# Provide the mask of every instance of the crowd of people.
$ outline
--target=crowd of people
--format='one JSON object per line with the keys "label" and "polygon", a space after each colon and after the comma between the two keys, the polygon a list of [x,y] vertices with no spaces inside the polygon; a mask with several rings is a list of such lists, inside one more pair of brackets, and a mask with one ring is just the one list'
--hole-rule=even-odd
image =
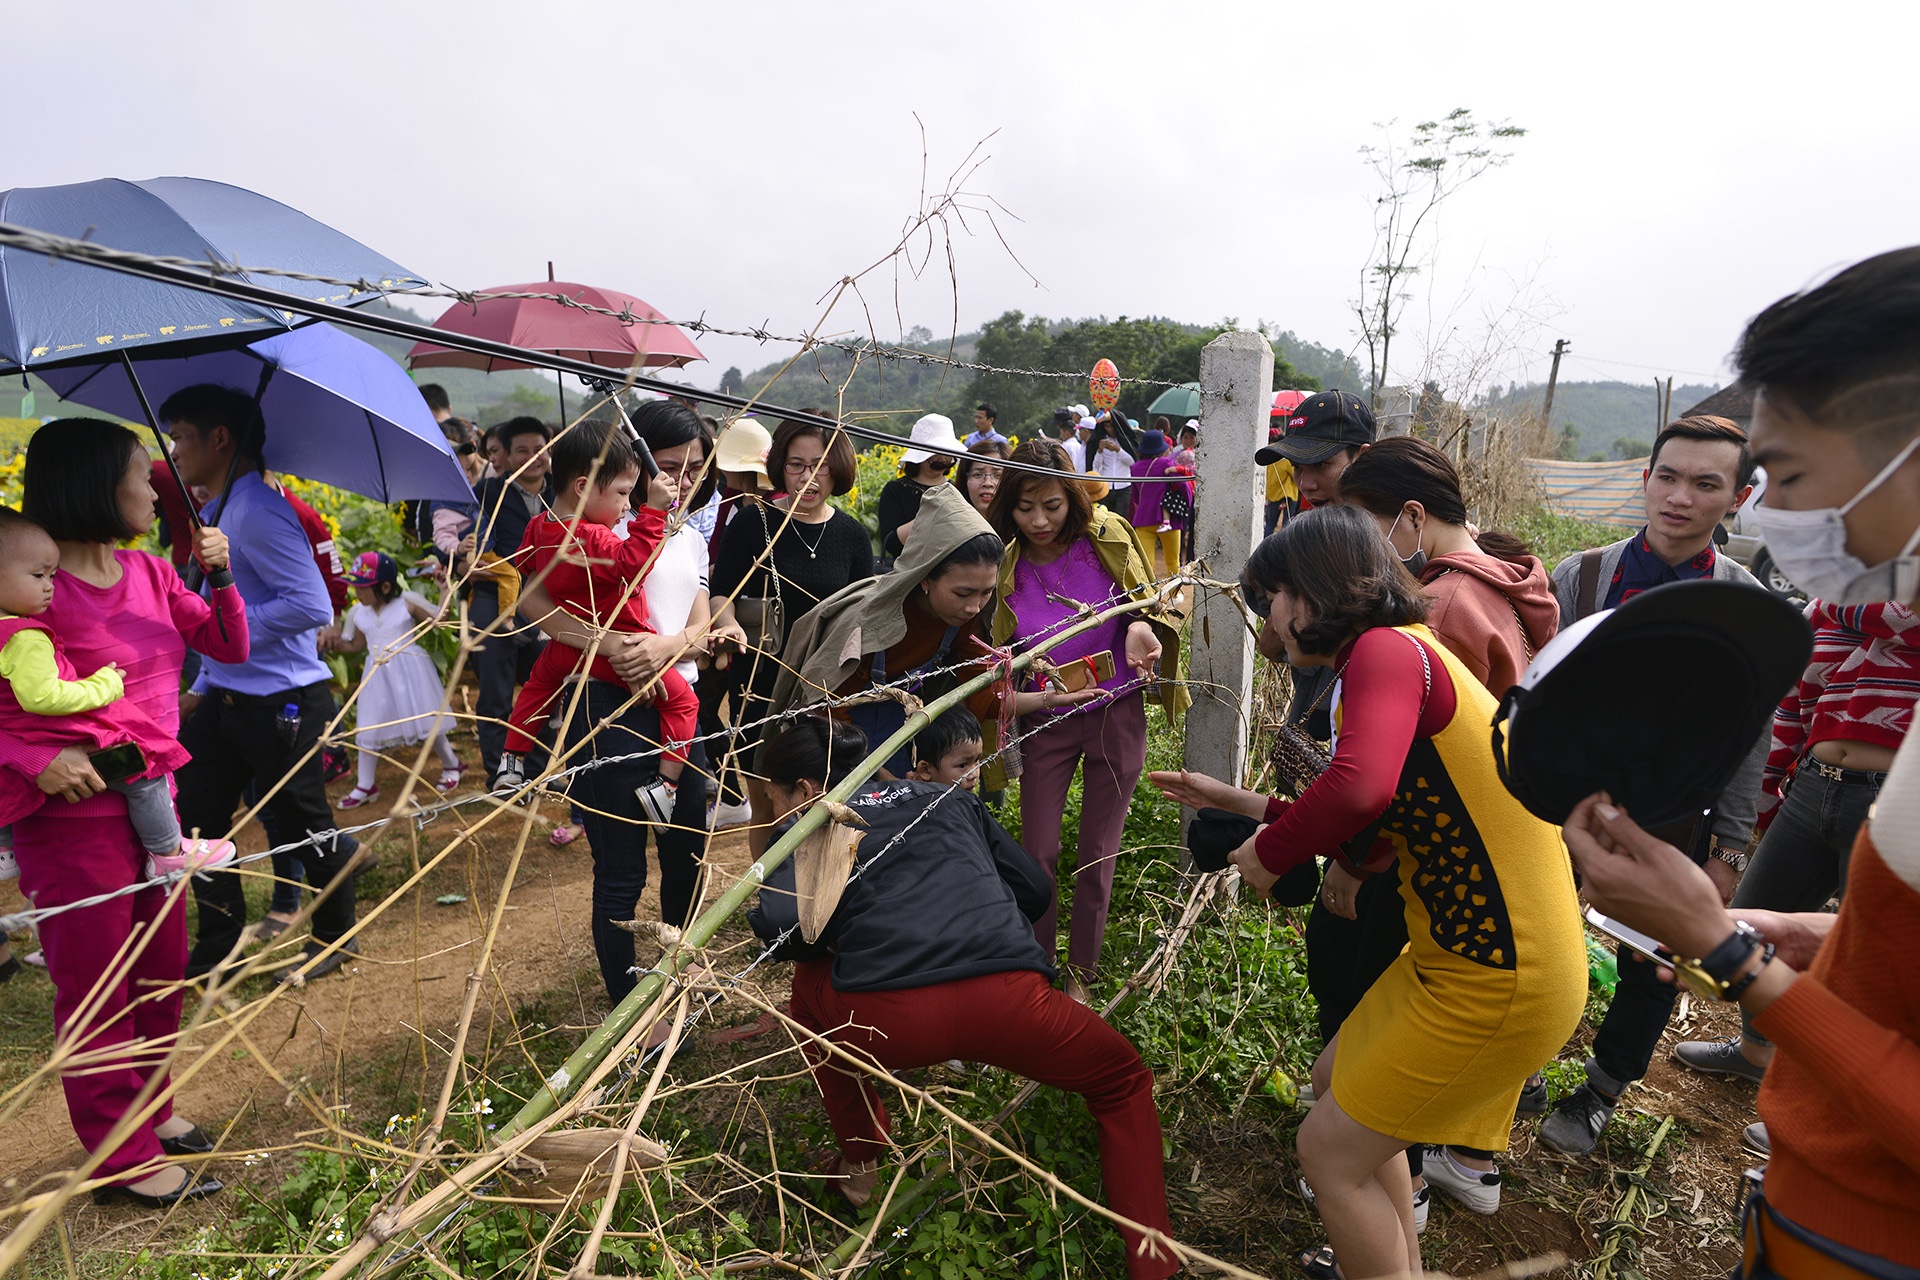
{"label": "crowd of people", "polygon": [[[713,831],[743,824],[755,855],[887,740],[898,747],[848,805],[866,830],[831,915],[806,929],[792,861],[772,875],[750,923],[794,968],[792,1009],[841,1150],[835,1185],[864,1205],[888,1153],[886,1107],[852,1055],[898,1070],[954,1059],[995,1065],[1083,1095],[1098,1124],[1103,1178],[1136,1278],[1176,1272],[1151,1069],[1092,1009],[1124,823],[1146,766],[1149,704],[1180,716],[1182,622],[1156,588],[1189,557],[1200,425],[1065,407],[1022,442],[982,403],[964,440],[939,413],[918,420],[870,529],[831,501],[855,485],[852,443],[814,410],[767,429],[668,398],[557,428],[526,416],[478,432],[431,386],[421,389],[473,485],[471,500],[411,506],[404,518],[430,553],[416,568],[374,549],[343,562],[324,525],[264,469],[259,406],[238,391],[199,385],[160,406],[172,459],[158,463],[125,427],[85,417],[47,423],[28,444],[22,511],[0,511],[0,862],[37,909],[151,884],[38,922],[58,1027],[81,1029],[96,1065],[62,1078],[77,1137],[100,1157],[98,1197],[163,1207],[222,1190],[201,1164],[212,1140],[166,1102],[131,1130],[122,1122],[171,1044],[188,978],[212,982],[307,912],[311,935],[280,981],[315,982],[357,953],[354,881],[372,855],[339,828],[323,735],[340,719],[327,654],[366,655],[353,703],[358,768],[338,810],[375,805],[388,756],[444,794],[463,786],[452,699],[420,637],[463,616],[470,632],[478,769],[502,803],[522,803],[558,773],[574,808],[552,840],[589,846],[595,955],[612,1002],[635,988],[634,934],[654,843],[663,923],[688,923]],[[1265,658],[1290,673],[1289,728],[1332,747],[1326,769],[1275,795],[1185,770],[1148,775],[1152,789],[1233,832],[1230,866],[1259,897],[1312,887],[1304,944],[1322,1040],[1297,1154],[1328,1242],[1299,1259],[1311,1277],[1416,1275],[1433,1193],[1491,1215],[1515,1117],[1540,1112],[1539,1141],[1571,1157],[1591,1154],[1666,1033],[1680,969],[1742,1007],[1741,1035],[1674,1047],[1687,1068],[1763,1084],[1748,1142],[1768,1171],[1745,1205],[1743,1277],[1920,1275],[1916,1004],[1902,952],[1920,908],[1920,770],[1905,754],[1920,643],[1920,249],[1866,261],[1756,317],[1735,357],[1757,397],[1752,429],[1705,415],[1671,421],[1652,444],[1640,531],[1549,568],[1515,537],[1475,527],[1455,461],[1416,436],[1382,439],[1368,402],[1339,389],[1277,397],[1267,445],[1266,531],[1240,579]],[[1717,545],[1725,519],[1748,503],[1780,568],[1809,592],[1814,659],[1708,811],[1650,830],[1595,793],[1559,828],[1533,815],[1504,785],[1488,730],[1498,701],[1561,630],[1677,581],[1714,580],[1764,590]],[[1620,944],[1617,986],[1575,1089],[1554,1102],[1541,1072],[1575,1036],[1590,981],[1580,897],[1670,948],[1657,959]],[[276,853],[268,914],[250,923],[231,838],[237,815],[256,815]],[[1064,959],[1060,949],[1062,835],[1073,778],[1082,782]],[[904,738],[909,712],[978,678],[970,696]],[[189,874],[198,931],[167,892],[167,874]],[[164,517],[169,559],[126,549]],[[1044,644],[1046,656],[1017,678],[1003,664]],[[1017,779],[1019,838],[999,821]],[[438,583],[437,600],[405,585],[409,571]]]}

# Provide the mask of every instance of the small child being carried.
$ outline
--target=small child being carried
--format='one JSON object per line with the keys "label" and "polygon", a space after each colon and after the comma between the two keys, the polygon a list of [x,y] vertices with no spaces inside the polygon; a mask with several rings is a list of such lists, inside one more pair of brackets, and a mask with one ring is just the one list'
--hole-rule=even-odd
{"label": "small child being carried", "polygon": [[349,810],[378,800],[376,768],[383,749],[430,740],[442,770],[435,787],[442,795],[457,788],[463,771],[446,734],[453,728],[453,716],[439,712],[445,692],[434,660],[414,639],[418,624],[437,622],[441,611],[421,594],[401,589],[397,563],[384,552],[361,552],[344,575],[358,601],[347,612],[339,639],[329,647],[336,652],[367,652],[356,709],[357,784],[337,805]]}
{"label": "small child being carried", "polygon": [[[635,510],[624,542],[614,532],[643,473],[639,455],[619,429],[607,421],[588,419],[556,438],[549,450],[553,506],[529,522],[516,561],[525,581],[541,581],[554,606],[613,634],[654,633],[639,581],[648,572],[666,534],[666,513],[678,499],[678,479],[662,471],[647,480],[647,503]],[[536,745],[535,736],[565,682],[582,668],[583,652],[554,639],[543,650],[512,708],[505,751],[494,791],[516,791],[525,781],[525,755]],[[653,701],[659,713],[663,750],[658,776],[635,792],[649,821],[670,824],[686,759],[683,749],[697,733],[698,700],[690,684],[670,664],[657,676]],[[589,677],[626,688],[602,652],[585,671]]]}
{"label": "small child being carried", "polygon": [[[51,604],[60,553],[46,530],[9,508],[0,507],[0,731],[37,746],[85,748],[109,789],[126,797],[130,823],[146,852],[145,878],[224,865],[233,859],[234,845],[225,839],[184,839],[170,792],[170,774],[191,756],[148,715],[125,700],[122,671],[111,663],[80,680],[57,635],[37,619]],[[0,772],[0,843],[11,849],[11,824],[35,812],[47,798],[31,781],[8,769]]]}

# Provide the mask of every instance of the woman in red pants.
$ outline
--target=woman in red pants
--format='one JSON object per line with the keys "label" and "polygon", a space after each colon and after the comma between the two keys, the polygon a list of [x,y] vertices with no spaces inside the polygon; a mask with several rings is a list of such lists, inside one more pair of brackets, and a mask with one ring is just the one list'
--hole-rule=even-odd
{"label": "woman in red pants", "polygon": [[[178,732],[181,666],[189,645],[219,661],[242,662],[250,649],[247,621],[239,591],[230,585],[211,592],[211,602],[187,590],[166,559],[116,545],[145,535],[156,520],[150,457],[131,430],[103,420],[80,418],[49,422],[32,436],[25,459],[25,514],[51,533],[61,553],[50,606],[40,618],[59,636],[77,672],[90,673],[112,661],[123,671],[126,698],[169,733]],[[98,1155],[170,1051],[179,1025],[187,950],[184,907],[159,886],[44,919],[37,927],[55,989],[54,1020],[60,1039],[95,1061],[61,1080],[73,1125],[82,1145]],[[144,850],[128,818],[126,800],[105,787],[82,748],[44,749],[0,736],[0,764],[33,780],[50,800],[13,827],[22,890],[36,908],[49,909],[142,881]],[[124,1198],[153,1209],[220,1191],[220,1182],[165,1158],[206,1154],[214,1145],[196,1125],[173,1113],[164,1078],[157,1110],[102,1154],[94,1176],[108,1180],[95,1199]],[[209,528],[194,534],[194,553],[209,570],[227,565],[226,537]]]}
{"label": "woman in red pants", "polygon": [[[749,920],[764,940],[790,935],[778,955],[796,960],[792,1016],[815,1033],[895,1071],[953,1059],[986,1063],[1083,1095],[1097,1123],[1105,1193],[1114,1212],[1165,1239],[1171,1238],[1163,1178],[1161,1136],[1151,1073],[1130,1043],[1091,1011],[1052,988],[1053,965],[1034,937],[1032,922],[1051,902],[1051,884],[971,791],[913,781],[875,781],[847,802],[865,823],[845,893],[814,946],[800,941],[791,859],[771,875]],[[808,715],[764,743],[759,762],[777,813],[792,817],[842,780],[869,753],[865,736],[851,725]],[[857,1206],[871,1197],[888,1140],[888,1115],[873,1080],[811,1042],[805,1047],[841,1150],[842,1189]],[[1130,1277],[1152,1280],[1178,1271],[1179,1261],[1163,1240],[1123,1227]]]}

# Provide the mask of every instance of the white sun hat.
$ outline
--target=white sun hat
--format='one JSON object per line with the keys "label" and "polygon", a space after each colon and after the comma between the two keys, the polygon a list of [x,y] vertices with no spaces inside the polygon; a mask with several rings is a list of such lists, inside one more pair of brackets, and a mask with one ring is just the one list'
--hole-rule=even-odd
{"label": "white sun hat", "polygon": [[901,457],[903,464],[916,465],[938,454],[959,457],[967,452],[966,446],[956,436],[951,418],[936,413],[923,416],[913,425],[910,436],[912,446]]}

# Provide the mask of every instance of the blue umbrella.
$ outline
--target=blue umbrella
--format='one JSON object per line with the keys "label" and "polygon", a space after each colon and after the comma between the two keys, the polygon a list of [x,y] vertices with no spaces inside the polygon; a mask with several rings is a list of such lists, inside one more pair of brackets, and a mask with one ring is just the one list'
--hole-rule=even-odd
{"label": "blue umbrella", "polygon": [[336,486],[386,503],[409,498],[472,502],[473,492],[444,435],[407,374],[386,354],[330,325],[321,322],[257,341],[248,346],[180,355],[160,349],[133,353],[131,360],[37,371],[62,398],[137,421],[143,414],[141,391],[156,404],[179,389],[202,383],[225,385],[259,400],[265,426],[265,461],[269,469]]}
{"label": "blue umbrella", "polygon": [[[354,240],[296,210],[248,190],[204,179],[169,177],[136,182],[117,179],[0,192],[0,221],[143,253],[294,270],[390,288],[422,283],[413,273]],[[124,349],[188,344],[239,345],[306,323],[300,316],[15,248],[0,247],[0,374],[64,363],[111,359]],[[378,293],[272,275],[257,282],[306,298],[356,306]]]}

